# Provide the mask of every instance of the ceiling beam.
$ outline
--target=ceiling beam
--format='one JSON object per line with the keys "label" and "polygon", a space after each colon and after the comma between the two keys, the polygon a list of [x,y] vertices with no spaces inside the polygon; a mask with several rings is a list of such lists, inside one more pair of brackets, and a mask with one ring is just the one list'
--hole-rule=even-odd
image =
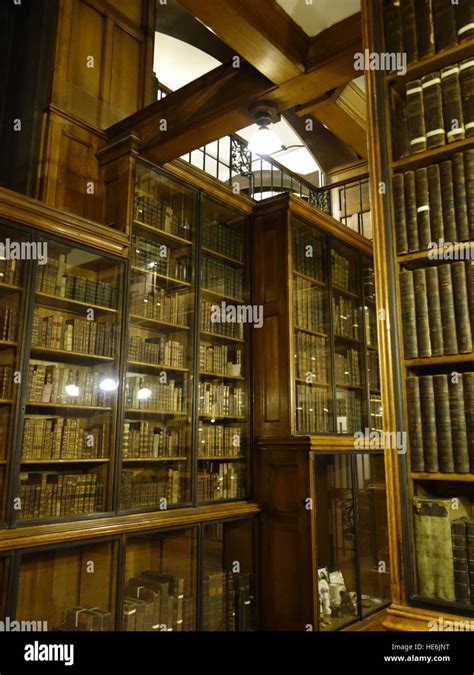
{"label": "ceiling beam", "polygon": [[181,5],[215,32],[222,40],[259,71],[275,84],[281,84],[303,73],[310,39],[304,32],[274,0],[228,0],[216,3],[216,0],[179,0]]}

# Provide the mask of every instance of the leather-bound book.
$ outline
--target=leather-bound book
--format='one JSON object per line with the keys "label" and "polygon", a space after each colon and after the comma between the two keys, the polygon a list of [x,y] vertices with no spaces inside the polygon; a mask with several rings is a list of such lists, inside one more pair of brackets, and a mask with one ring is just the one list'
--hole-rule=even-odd
{"label": "leather-bound book", "polygon": [[415,297],[413,274],[411,271],[402,271],[399,277],[400,287],[401,305],[403,320],[404,354],[406,359],[416,358],[418,354],[417,329],[416,322]]}
{"label": "leather-bound book", "polygon": [[428,180],[427,167],[416,169],[415,174],[416,208],[417,212],[417,219],[418,241],[420,250],[426,250],[429,244],[432,240],[430,226],[430,210],[428,186]]}
{"label": "leather-bound book", "polygon": [[465,132],[464,121],[459,74],[459,66],[455,64],[441,69],[441,82],[444,125],[448,144],[449,143],[465,138]]}
{"label": "leather-bound book", "polygon": [[454,463],[454,468],[456,473],[466,474],[470,471],[467,439],[466,418],[464,404],[464,390],[462,377],[458,376],[454,381],[450,376],[448,381],[452,436]]}
{"label": "leather-bound book", "polygon": [[454,473],[454,460],[452,439],[450,410],[449,399],[449,391],[447,375],[443,374],[433,375],[436,416],[436,423],[438,447],[439,451],[439,471],[446,473]]}
{"label": "leather-bound book", "polygon": [[466,509],[462,499],[454,501],[450,498],[414,497],[414,519],[415,543],[418,583],[418,592],[421,596],[443,599],[449,601],[455,601],[455,596],[451,523],[455,520],[467,516]]}
{"label": "leather-bound book", "polygon": [[445,130],[443,118],[443,100],[441,90],[441,80],[439,72],[433,72],[421,78],[423,102],[426,142],[427,148],[437,147],[445,144],[446,140],[445,135]]}
{"label": "leather-bound book", "polygon": [[464,397],[464,401],[466,420],[466,425],[468,449],[470,473],[474,473],[474,372],[467,372],[462,374],[463,381]]}
{"label": "leather-bound book", "polygon": [[422,420],[420,399],[419,382],[418,377],[407,377],[406,381],[407,393],[407,402],[408,424],[411,466],[412,472],[424,472],[425,468],[424,461],[422,427]]}
{"label": "leather-bound book", "polygon": [[419,250],[419,246],[417,220],[416,189],[415,188],[415,171],[409,171],[404,173],[404,191],[405,201],[406,223],[408,247],[409,252],[414,252]]}
{"label": "leather-bound book", "polygon": [[408,253],[407,229],[405,203],[404,188],[404,178],[403,174],[399,173],[394,175],[393,180],[394,210],[396,238],[396,249],[398,254]]}
{"label": "leather-bound book", "polygon": [[438,164],[434,164],[427,167],[428,183],[428,191],[430,211],[430,228],[432,241],[438,243],[444,240],[443,213],[442,204],[441,184],[440,179],[440,169]]}
{"label": "leather-bound book", "polygon": [[455,308],[456,328],[458,347],[459,353],[468,353],[472,352],[472,345],[471,322],[469,312],[469,304],[467,287],[466,268],[464,261],[458,261],[451,264],[451,270]]}
{"label": "leather-bound book", "polygon": [[465,604],[470,604],[470,589],[467,545],[466,528],[466,519],[459,519],[451,523],[453,557],[453,563],[455,594],[456,601]]}
{"label": "leather-bound book", "polygon": [[474,241],[474,149],[469,149],[464,152],[464,173],[466,189],[466,199],[469,227],[469,239]]}
{"label": "leather-bound book", "polygon": [[462,105],[464,118],[465,136],[470,137],[474,136],[474,58],[470,58],[460,63],[459,68],[459,72],[461,95]]}
{"label": "leather-bound book", "polygon": [[436,424],[436,412],[434,392],[433,376],[428,375],[419,377],[420,395],[420,400],[422,415],[422,430],[425,472],[439,472],[438,448]]}
{"label": "leather-bound book", "polygon": [[453,290],[451,274],[451,266],[448,264],[438,266],[438,273],[440,296],[440,302],[443,309],[441,317],[443,332],[443,337],[444,351],[445,355],[456,354],[458,353],[454,304]]}
{"label": "leather-bound book", "polygon": [[403,47],[407,55],[408,64],[418,60],[417,34],[416,21],[415,0],[400,0],[400,10],[402,18],[402,25]]}
{"label": "leather-bound book", "polygon": [[409,156],[411,152],[409,141],[408,127],[407,106],[406,99],[399,95],[394,89],[393,94],[393,101],[392,128],[393,154],[394,158],[400,159]]}
{"label": "leather-bound book", "polygon": [[434,27],[431,3],[431,0],[416,0],[415,5],[416,12],[417,40],[418,59],[420,59],[431,55],[435,53],[435,44]]}
{"label": "leather-bound book", "polygon": [[466,185],[464,173],[464,159],[462,153],[456,153],[452,158],[452,166],[455,210],[456,222],[456,232],[457,236],[456,241],[462,242],[469,240],[469,228],[467,204],[466,193]]}
{"label": "leather-bound book", "polygon": [[438,268],[434,266],[425,270],[427,296],[431,352],[431,356],[440,356],[444,354],[444,346],[442,325],[440,319],[442,309],[441,308],[439,289]]}
{"label": "leather-bound book", "polygon": [[391,0],[386,6],[384,10],[385,43],[385,51],[391,53],[403,53],[402,30],[402,26],[400,10],[400,0]]}
{"label": "leather-bound book", "polygon": [[417,339],[418,345],[418,357],[429,357],[432,355],[430,335],[430,331],[428,307],[428,299],[426,283],[425,268],[415,269],[413,273],[415,302]]}
{"label": "leather-bound book", "polygon": [[447,160],[440,163],[440,173],[442,200],[443,214],[444,238],[445,242],[456,242],[456,218],[454,200],[453,177],[451,160]]}
{"label": "leather-bound book", "polygon": [[462,42],[474,38],[474,3],[470,0],[459,0],[455,6],[457,26],[458,42]]}
{"label": "leather-bound book", "polygon": [[427,147],[427,143],[425,127],[423,100],[423,95],[422,91],[421,80],[418,79],[411,82],[406,85],[407,117],[410,153],[412,154],[425,151]]}
{"label": "leather-bound book", "polygon": [[468,562],[469,576],[470,592],[471,602],[474,597],[474,519],[468,519],[465,524],[466,530],[466,541]]}
{"label": "leather-bound book", "polygon": [[441,51],[457,44],[457,27],[456,22],[455,9],[450,0],[432,0],[433,19],[434,23],[435,41],[436,50]]}

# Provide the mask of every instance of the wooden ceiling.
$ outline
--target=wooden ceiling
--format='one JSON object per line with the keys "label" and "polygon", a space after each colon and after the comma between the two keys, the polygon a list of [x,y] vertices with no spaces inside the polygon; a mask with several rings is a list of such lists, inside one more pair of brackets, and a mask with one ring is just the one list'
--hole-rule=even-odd
{"label": "wooden ceiling", "polygon": [[[314,101],[328,99],[327,93],[345,85],[361,73],[354,71],[354,53],[361,50],[361,35],[360,14],[356,14],[330,27],[314,37],[310,37],[272,0],[223,0],[216,11],[216,0],[179,0],[180,5],[212,30],[240,60],[230,61],[108,129],[108,137],[113,139],[133,132],[140,140],[141,153],[151,161],[161,164],[248,125],[255,121],[249,107],[257,101],[270,101],[289,121],[313,119],[312,131],[306,131],[308,125],[299,123],[297,132],[311,150],[324,127],[317,120],[327,126]],[[348,147],[346,152],[339,153],[339,164],[359,155],[364,156],[365,143],[356,124],[347,130],[347,113],[329,115],[337,121],[329,128]],[[328,170],[317,156],[323,170]]]}

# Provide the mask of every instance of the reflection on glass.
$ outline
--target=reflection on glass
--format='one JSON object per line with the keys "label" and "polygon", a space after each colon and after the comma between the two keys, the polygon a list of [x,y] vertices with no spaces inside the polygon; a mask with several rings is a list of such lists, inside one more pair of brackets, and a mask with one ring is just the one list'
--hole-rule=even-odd
{"label": "reflection on glass", "polygon": [[114,630],[115,618],[115,582],[117,571],[117,546],[115,542],[106,542],[98,544],[87,544],[58,549],[51,549],[41,552],[21,553],[16,620],[21,621],[31,621],[42,622],[42,630],[79,631],[107,631]]}
{"label": "reflection on glass", "polygon": [[127,539],[122,609],[122,631],[196,631],[196,588],[197,528],[189,528],[162,534],[156,533],[148,535],[131,536]]}
{"label": "reflection on glass", "polygon": [[202,628],[207,631],[250,631],[255,629],[255,604],[254,600],[255,588],[253,538],[254,521],[249,519],[204,525],[203,548],[203,585]]}

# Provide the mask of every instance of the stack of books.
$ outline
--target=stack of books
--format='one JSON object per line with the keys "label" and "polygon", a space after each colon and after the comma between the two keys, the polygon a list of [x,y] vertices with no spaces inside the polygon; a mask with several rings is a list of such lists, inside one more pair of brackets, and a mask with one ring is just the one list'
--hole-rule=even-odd
{"label": "stack of books", "polygon": [[246,394],[245,390],[239,387],[222,383],[206,382],[200,382],[198,395],[199,399],[199,412],[206,415],[244,417],[246,410]]}
{"label": "stack of books", "polygon": [[43,472],[20,472],[19,496],[21,501],[21,509],[18,513],[18,519],[40,519],[44,518],[77,515],[103,511],[103,484],[94,473],[61,473],[57,471]]}
{"label": "stack of books", "polygon": [[107,426],[103,424],[97,424],[90,426],[87,420],[72,418],[37,416],[26,416],[24,425],[22,460],[42,459],[95,459],[107,457]]}
{"label": "stack of books", "polygon": [[226,457],[239,456],[243,454],[242,443],[242,431],[240,427],[234,426],[210,425],[200,424],[198,428],[198,455],[201,456]]}
{"label": "stack of books", "polygon": [[124,423],[122,454],[122,458],[174,457],[184,453],[182,449],[182,430],[158,426],[155,422],[143,421],[129,421]]}
{"label": "stack of books", "polygon": [[229,499],[244,498],[246,489],[246,468],[244,464],[236,462],[209,461],[201,464],[197,473],[197,500],[201,502],[225,499]]}
{"label": "stack of books", "polygon": [[116,328],[114,324],[109,322],[98,322],[77,317],[70,319],[63,315],[55,313],[46,316],[42,315],[37,306],[34,311],[32,329],[32,346],[45,347],[81,353],[86,353],[100,356],[113,357],[115,351],[116,337]]}

